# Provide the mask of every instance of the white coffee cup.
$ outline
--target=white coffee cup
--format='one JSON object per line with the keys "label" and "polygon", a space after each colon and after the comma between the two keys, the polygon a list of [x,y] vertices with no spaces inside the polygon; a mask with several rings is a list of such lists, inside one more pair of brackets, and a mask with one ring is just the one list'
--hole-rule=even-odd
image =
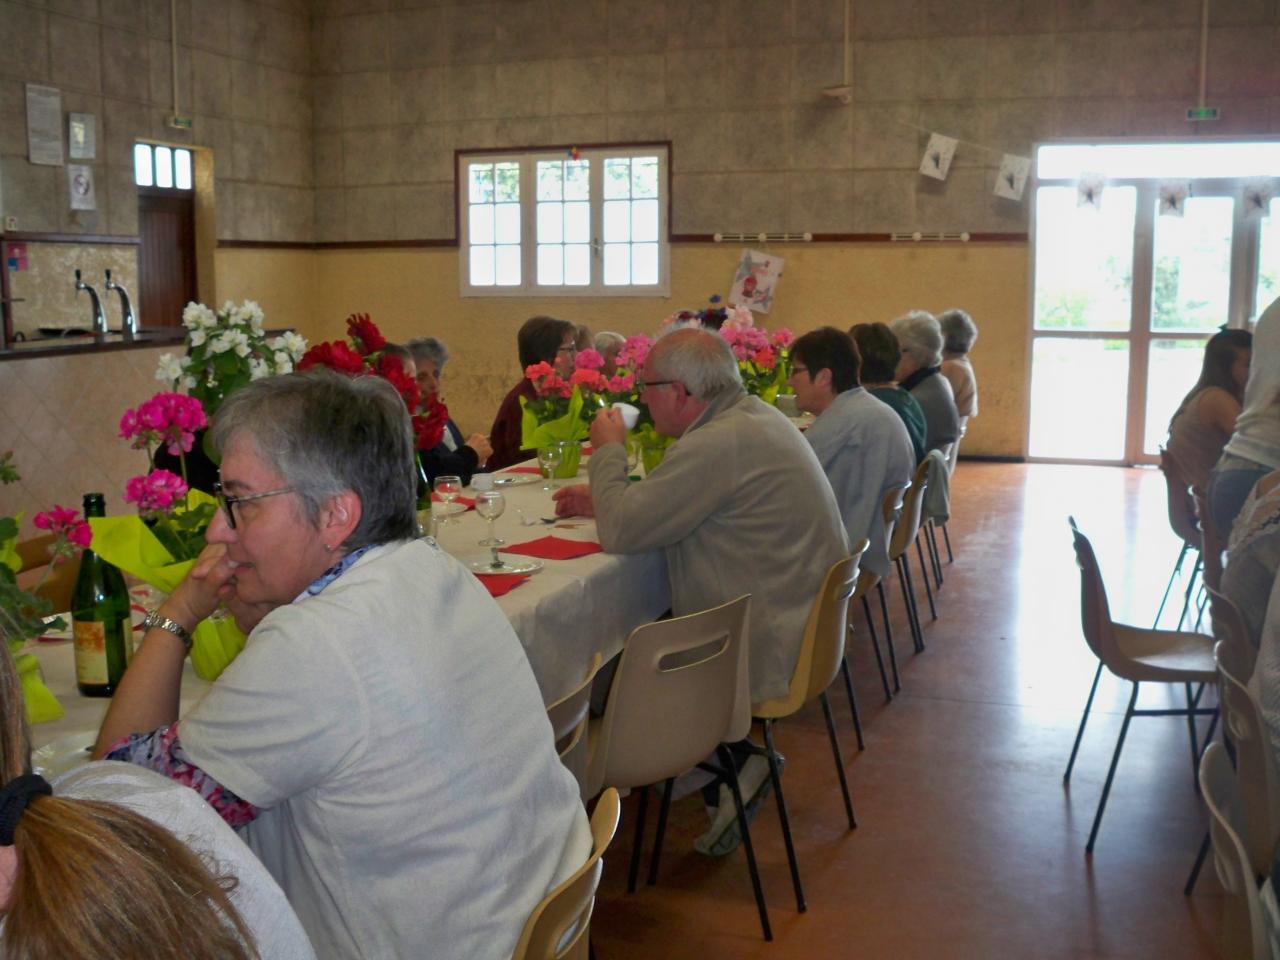
{"label": "white coffee cup", "polygon": [[491,491],[494,486],[494,479],[492,473],[474,473],[471,479],[471,487],[477,492]]}
{"label": "white coffee cup", "polygon": [[639,413],[639,409],[633,405],[623,402],[615,402],[612,408],[620,413],[625,428],[629,430],[634,429],[638,421]]}

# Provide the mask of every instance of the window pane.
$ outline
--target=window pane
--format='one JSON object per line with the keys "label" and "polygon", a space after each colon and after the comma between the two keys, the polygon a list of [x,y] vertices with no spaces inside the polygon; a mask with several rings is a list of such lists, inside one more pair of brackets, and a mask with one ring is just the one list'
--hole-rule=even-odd
{"label": "window pane", "polygon": [[1118,460],[1123,459],[1128,385],[1128,346],[1125,340],[1079,339],[1038,337],[1034,339],[1032,368],[1030,454],[1035,457],[1078,459]]}
{"label": "window pane", "polygon": [[1228,308],[1234,200],[1229,197],[1192,197],[1185,200],[1184,217],[1160,216],[1157,207],[1153,253],[1153,279],[1151,328],[1156,331],[1212,331],[1228,320]]}
{"label": "window pane", "polygon": [[541,243],[561,243],[563,239],[563,204],[556,202],[542,202],[537,205],[537,240]]}
{"label": "window pane", "polygon": [[470,244],[492,244],[494,240],[494,207],[490,204],[472,204],[469,209],[469,229],[468,236]]}
{"label": "window pane", "polygon": [[495,199],[500,202],[518,201],[520,196],[519,191],[519,164],[514,162],[495,163]]}
{"label": "window pane", "polygon": [[604,284],[612,286],[630,284],[630,245],[626,243],[606,243],[604,247]]}
{"label": "window pane", "polygon": [[590,164],[588,160],[565,161],[564,199],[569,200],[588,200],[590,196]]}
{"label": "window pane", "polygon": [[557,244],[540,244],[537,248],[537,283],[541,285],[561,285],[564,281],[564,273],[563,264],[564,260],[563,247]]}
{"label": "window pane", "polygon": [[1134,222],[1136,210],[1136,189],[1132,187],[1110,187],[1103,193],[1101,209],[1077,206],[1077,190],[1073,187],[1042,187],[1036,193],[1035,329],[1126,330],[1130,327]]}
{"label": "window pane", "polygon": [[563,176],[563,163],[559,161],[538,161],[537,166],[537,200],[562,200],[563,190],[562,184]]}
{"label": "window pane", "polygon": [[1271,200],[1268,216],[1262,220],[1261,227],[1258,284],[1256,295],[1254,313],[1259,316],[1280,294],[1280,197]]}
{"label": "window pane", "polygon": [[659,245],[655,243],[637,243],[632,245],[632,284],[656,285],[659,281]]}
{"label": "window pane", "polygon": [[155,151],[155,172],[156,186],[163,188],[173,188],[173,166],[172,151],[170,147],[156,146]]}
{"label": "window pane", "polygon": [[631,192],[633,197],[640,198],[655,198],[659,196],[658,181],[658,157],[637,157],[632,159],[632,177]]}
{"label": "window pane", "polygon": [[140,143],[134,146],[135,184],[141,186],[153,186],[152,146]]}
{"label": "window pane", "polygon": [[192,188],[192,168],[190,151],[183,149],[177,149],[174,154],[176,170],[175,184],[178,189],[188,190]]}
{"label": "window pane", "polygon": [[1198,380],[1204,360],[1205,341],[1198,339],[1180,339],[1176,340],[1154,340],[1150,341],[1143,453],[1155,456],[1166,439],[1170,420],[1182,399]]}
{"label": "window pane", "polygon": [[494,173],[492,164],[470,164],[469,169],[469,200],[473,203],[492,203],[494,198]]}
{"label": "window pane", "polygon": [[630,219],[630,202],[626,200],[610,200],[603,203],[604,239],[606,243],[613,242],[626,242],[631,238]]}
{"label": "window pane", "polygon": [[503,244],[520,244],[520,205],[516,203],[499,203],[494,207],[495,213],[495,234],[496,242]]}
{"label": "window pane", "polygon": [[572,202],[565,205],[564,238],[567,243],[587,243],[590,239],[590,204],[585,202]]}
{"label": "window pane", "polygon": [[628,198],[630,194],[631,167],[629,158],[610,158],[605,161],[604,168],[604,195],[605,199],[614,198]]}
{"label": "window pane", "polygon": [[590,249],[588,244],[576,244],[564,247],[565,265],[565,284],[586,286],[590,283]]}
{"label": "window pane", "polygon": [[659,214],[659,205],[657,200],[636,200],[631,203],[631,232],[633,241],[656,241],[660,238],[658,232]]}
{"label": "window pane", "polygon": [[498,286],[518,286],[521,282],[521,273],[520,250],[519,245],[505,245],[496,247],[496,281]]}
{"label": "window pane", "polygon": [[472,246],[470,250],[470,283],[475,286],[491,286],[495,283],[494,250],[493,246]]}

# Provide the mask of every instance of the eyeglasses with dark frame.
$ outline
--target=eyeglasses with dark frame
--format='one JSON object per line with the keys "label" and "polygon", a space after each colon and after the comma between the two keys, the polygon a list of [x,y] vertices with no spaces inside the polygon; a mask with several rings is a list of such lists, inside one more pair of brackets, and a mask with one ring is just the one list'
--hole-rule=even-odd
{"label": "eyeglasses with dark frame", "polygon": [[295,488],[291,486],[274,490],[251,494],[241,495],[228,495],[223,492],[223,485],[221,481],[215,481],[213,485],[213,493],[218,504],[222,510],[230,528],[234,530],[238,526],[233,508],[235,504],[257,500],[287,493],[294,492]]}
{"label": "eyeglasses with dark frame", "polygon": [[643,392],[647,388],[681,383],[681,381],[672,379],[662,380],[652,380],[636,379],[635,386],[637,393]]}

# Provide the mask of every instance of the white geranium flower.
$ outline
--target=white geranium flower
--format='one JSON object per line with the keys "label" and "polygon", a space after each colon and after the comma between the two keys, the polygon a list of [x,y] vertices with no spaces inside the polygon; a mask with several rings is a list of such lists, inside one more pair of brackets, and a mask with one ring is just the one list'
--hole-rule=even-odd
{"label": "white geranium flower", "polygon": [[278,374],[284,374],[292,372],[293,366],[293,359],[286,351],[278,351],[274,353],[275,372]]}
{"label": "white geranium flower", "polygon": [[227,336],[230,340],[237,355],[243,358],[248,356],[252,352],[250,347],[248,334],[241,330],[228,331]]}
{"label": "white geranium flower", "polygon": [[250,380],[256,380],[261,379],[270,375],[272,371],[269,364],[264,360],[255,357],[249,360]]}
{"label": "white geranium flower", "polygon": [[188,303],[183,312],[183,325],[190,330],[195,330],[217,326],[217,319],[214,313],[207,307],[202,304],[193,301]]}
{"label": "white geranium flower", "polygon": [[209,348],[212,353],[218,354],[223,353],[231,349],[235,344],[234,335],[234,331],[225,331],[213,337],[209,342]]}
{"label": "white geranium flower", "polygon": [[194,389],[197,383],[196,378],[189,376],[185,376],[182,380],[181,386],[185,389],[188,390]]}
{"label": "white geranium flower", "polygon": [[158,366],[155,376],[157,380],[175,385],[183,376],[183,366],[180,360],[171,353],[165,353],[159,359]]}
{"label": "white geranium flower", "polygon": [[207,331],[203,328],[195,328],[190,330],[188,336],[189,344],[194,347],[203,345],[207,339]]}
{"label": "white geranium flower", "polygon": [[307,348],[307,340],[293,331],[288,331],[272,342],[272,348],[276,350],[286,350],[295,362],[301,359]]}
{"label": "white geranium flower", "polygon": [[241,307],[242,314],[248,321],[254,333],[258,335],[262,335],[263,331],[264,314],[257,302],[252,300],[245,300]]}

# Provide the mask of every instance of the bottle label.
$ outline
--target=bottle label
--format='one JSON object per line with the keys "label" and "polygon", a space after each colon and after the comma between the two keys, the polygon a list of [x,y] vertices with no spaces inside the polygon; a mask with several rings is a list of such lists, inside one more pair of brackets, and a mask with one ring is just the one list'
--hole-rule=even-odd
{"label": "bottle label", "polygon": [[77,682],[82,684],[103,685],[109,682],[106,648],[106,636],[105,623],[98,621],[73,621],[73,627],[76,676]]}

